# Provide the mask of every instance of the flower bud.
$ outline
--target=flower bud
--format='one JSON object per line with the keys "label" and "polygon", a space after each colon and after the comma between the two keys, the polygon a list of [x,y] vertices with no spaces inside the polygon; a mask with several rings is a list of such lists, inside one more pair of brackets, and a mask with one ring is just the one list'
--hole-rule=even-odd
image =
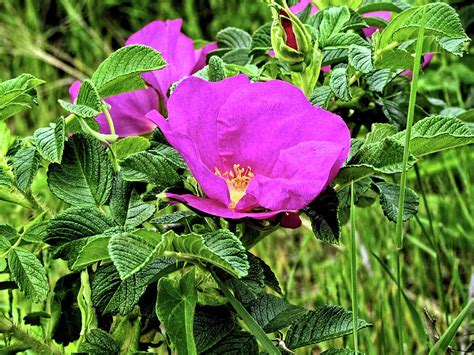
{"label": "flower bud", "polygon": [[297,16],[292,13],[286,5],[282,7],[274,3],[272,7],[273,20],[271,32],[271,37],[272,45],[276,57],[283,62],[289,65],[290,69],[294,71],[303,71],[311,60],[313,49],[311,33],[305,25],[301,22]]}

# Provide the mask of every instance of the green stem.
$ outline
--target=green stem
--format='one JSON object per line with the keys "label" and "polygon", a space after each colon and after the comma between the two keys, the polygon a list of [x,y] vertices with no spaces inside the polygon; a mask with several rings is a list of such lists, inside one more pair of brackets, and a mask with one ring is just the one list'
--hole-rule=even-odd
{"label": "green stem", "polygon": [[272,341],[268,337],[262,329],[256,322],[243,306],[234,296],[230,291],[226,284],[213,272],[213,277],[228,300],[232,306],[242,319],[249,329],[254,336],[258,339],[261,344],[270,355],[276,354],[281,354],[281,353]]}
{"label": "green stem", "polygon": [[110,114],[108,110],[105,106],[105,104],[104,103],[102,110],[105,115],[107,119],[108,124],[110,129],[110,133],[111,135],[115,135],[116,134],[114,124]]}
{"label": "green stem", "polygon": [[37,354],[62,354],[59,350],[52,346],[47,345],[37,338],[22,330],[16,326],[7,318],[0,314],[0,333],[7,333],[19,341],[27,348],[33,351]]}
{"label": "green stem", "polygon": [[424,28],[426,21],[426,6],[424,9],[422,20],[417,39],[413,75],[410,91],[408,113],[406,127],[405,141],[400,186],[400,190],[396,228],[397,267],[397,286],[398,290],[397,299],[398,332],[399,348],[399,354],[403,354],[403,332],[402,295],[402,268],[401,251],[403,247],[403,221],[405,194],[407,175],[408,160],[410,155],[410,141],[416,103],[419,73],[421,65],[421,59],[424,36]]}
{"label": "green stem", "polygon": [[353,328],[353,333],[354,349],[357,354],[358,352],[358,307],[357,284],[357,255],[356,244],[355,221],[355,216],[354,188],[354,184],[355,183],[351,182],[350,207],[350,221],[351,227],[350,231],[351,237],[351,276],[352,310],[353,314],[352,318]]}

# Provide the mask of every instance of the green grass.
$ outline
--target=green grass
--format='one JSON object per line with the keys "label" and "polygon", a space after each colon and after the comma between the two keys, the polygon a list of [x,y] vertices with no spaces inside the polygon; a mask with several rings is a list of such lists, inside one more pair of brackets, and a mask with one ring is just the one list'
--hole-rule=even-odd
{"label": "green grass", "polygon": [[[67,88],[73,80],[88,76],[102,59],[121,44],[129,34],[156,18],[184,18],[184,30],[189,36],[210,40],[220,28],[235,26],[251,31],[271,18],[264,4],[250,0],[192,0],[148,2],[144,0],[130,1],[84,1],[60,0],[44,5],[39,1],[25,0],[21,6],[14,0],[4,0],[0,5],[0,81],[27,71],[49,82],[39,92],[39,105],[31,111],[11,119],[8,123],[17,135],[26,135],[56,119],[61,113],[56,98],[67,98]],[[421,160],[418,165],[418,176],[413,169],[408,174],[407,186],[415,189],[420,194],[420,213],[405,226],[405,238],[402,253],[403,290],[410,304],[403,302],[401,318],[403,322],[405,349],[407,354],[424,354],[434,341],[424,334],[430,330],[425,321],[425,310],[437,320],[434,326],[441,336],[468,302],[469,281],[473,272],[474,238],[474,176],[472,147],[466,147]],[[355,232],[357,251],[357,280],[351,280],[351,230],[349,224],[343,227],[342,243],[337,246],[322,243],[312,236],[309,221],[305,220],[301,229],[278,231],[255,247],[254,251],[273,267],[281,282],[287,299],[293,303],[313,307],[323,304],[339,304],[348,309],[353,308],[351,286],[355,282],[359,315],[374,325],[358,333],[358,349],[369,354],[393,354],[398,350],[396,269],[397,258],[394,223],[387,222],[377,201],[370,208],[356,209]],[[0,224],[16,222],[18,227],[29,218],[23,208],[0,202]],[[52,211],[58,208],[59,201],[46,194],[46,178],[42,173],[32,187]],[[472,325],[466,317],[457,333],[456,341],[450,344],[455,348],[468,345]],[[446,99],[458,106],[465,106],[462,94],[445,90]],[[322,343],[320,349],[338,346],[354,347],[352,336],[343,341]],[[53,262],[51,272],[56,280],[64,270],[61,262]],[[26,312],[37,310],[34,305],[31,309],[13,309],[13,320],[19,320]],[[12,291],[13,304],[23,304],[20,294]],[[305,348],[298,353],[310,353],[311,349]]]}

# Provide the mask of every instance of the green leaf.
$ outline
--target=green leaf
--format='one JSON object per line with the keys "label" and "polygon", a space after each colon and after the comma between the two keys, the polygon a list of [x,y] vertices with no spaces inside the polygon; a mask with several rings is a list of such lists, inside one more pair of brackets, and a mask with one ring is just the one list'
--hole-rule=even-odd
{"label": "green leaf", "polygon": [[321,353],[321,355],[353,355],[362,354],[359,352],[355,352],[355,351],[351,349],[342,348],[340,349],[329,349]]}
{"label": "green leaf", "polygon": [[209,60],[208,76],[209,80],[209,81],[214,82],[220,81],[226,78],[226,71],[225,64],[221,58],[217,56],[212,56]]}
{"label": "green leaf", "polygon": [[[380,203],[382,208],[385,215],[390,221],[395,222],[397,221],[398,211],[398,207],[400,191],[400,187],[401,186],[384,182],[379,182],[381,183],[376,183],[380,193]],[[405,201],[404,206],[403,221],[407,221],[412,217],[418,212],[418,208],[419,202],[416,192],[411,189],[407,188],[405,190]]]}
{"label": "green leaf", "polygon": [[318,15],[322,17],[318,31],[319,29],[319,41],[324,48],[328,40],[331,36],[336,34],[341,31],[345,24],[349,21],[350,17],[350,13],[347,7],[343,6],[344,7],[332,7],[324,10]]}
{"label": "green leaf", "polygon": [[30,187],[37,172],[39,167],[40,161],[40,157],[35,147],[23,147],[17,152],[13,158],[13,165],[16,185],[20,190],[24,192]]}
{"label": "green leaf", "polygon": [[12,135],[8,126],[6,123],[0,120],[0,158],[4,157],[6,156],[11,144],[15,141],[15,137]]}
{"label": "green leaf", "polygon": [[353,66],[357,70],[363,73],[368,73],[372,72],[375,68],[372,62],[372,50],[368,47],[356,45],[352,44],[349,48],[349,54],[348,56],[349,60],[349,64]]}
{"label": "green leaf", "polygon": [[[336,306],[329,305],[322,306],[313,311],[309,311],[290,327],[286,335],[285,342],[288,348],[294,349],[347,335],[353,333],[352,320],[352,312],[345,311],[342,307]],[[358,330],[370,326],[370,325],[363,320],[359,319],[357,323]]]}
{"label": "green leaf", "polygon": [[167,278],[161,278],[158,284],[158,297],[159,301],[156,305],[156,312],[159,319],[163,324],[178,354],[197,354],[194,338],[193,327],[195,309],[197,301],[197,292],[195,286],[195,270],[193,269],[177,280]]}
{"label": "green leaf", "polygon": [[413,7],[406,10],[394,17],[381,34],[378,43],[377,49],[381,49],[389,45],[394,42],[400,42],[415,39],[421,26],[423,14],[426,7],[426,22],[424,25],[425,36],[438,36],[443,38],[456,39],[467,42],[469,38],[466,35],[458,15],[455,10],[446,3],[437,2],[421,6]]}
{"label": "green leaf", "polygon": [[17,247],[11,251],[8,256],[8,263],[12,278],[18,285],[20,289],[27,297],[35,302],[42,302],[46,300],[49,292],[49,285],[45,269],[36,256],[29,251],[25,249]]}
{"label": "green leaf", "polygon": [[195,213],[188,211],[178,211],[170,214],[166,214],[161,216],[157,216],[156,218],[152,219],[151,223],[156,224],[172,224],[179,223],[183,220],[185,220],[190,219],[197,216]]}
{"label": "green leaf", "polygon": [[121,48],[114,52],[104,61],[100,65],[91,77],[91,81],[97,89],[101,97],[104,98],[126,92],[144,88],[146,87],[145,82],[141,79],[139,75],[146,72],[162,69],[167,65],[161,54],[151,47],[140,45],[130,45]]}
{"label": "green leaf", "polygon": [[332,187],[328,187],[311,203],[304,209],[304,213],[308,216],[311,221],[312,228],[314,233],[317,238],[323,241],[334,244],[338,244],[340,236],[340,226],[338,216],[338,207],[339,203],[337,194]]}
{"label": "green leaf", "polygon": [[[465,145],[474,143],[474,134],[464,122],[454,117],[430,116],[415,123],[412,128],[410,147],[411,153],[417,157]],[[405,142],[405,132],[403,131],[392,137],[400,142]]]}
{"label": "green leaf", "polygon": [[83,352],[93,354],[102,355],[113,354],[117,354],[121,351],[119,347],[111,336],[106,332],[100,329],[92,329],[85,337],[84,341],[79,348],[79,352]]}
{"label": "green leaf", "polygon": [[82,82],[80,87],[78,95],[76,99],[75,104],[81,106],[86,106],[95,111],[99,113],[102,109],[103,102],[97,89],[91,80],[87,79]]}
{"label": "green leaf", "polygon": [[474,300],[472,297],[466,305],[459,314],[453,321],[445,332],[436,343],[430,351],[428,355],[433,355],[446,352],[450,344],[453,340],[457,332],[465,318],[470,314],[472,314],[472,309],[474,304]]}
{"label": "green leaf", "polygon": [[126,158],[120,163],[122,178],[128,181],[140,181],[158,185],[165,187],[173,186],[180,181],[180,177],[170,163],[169,160],[160,155],[146,151],[133,154]]}
{"label": "green leaf", "polygon": [[89,118],[98,116],[101,112],[97,110],[86,105],[76,104],[75,104],[59,99],[58,101],[62,108],[71,113],[76,115],[77,116],[85,118]]}
{"label": "green leaf", "polygon": [[398,13],[403,11],[407,7],[409,7],[409,4],[403,2],[399,2],[379,1],[378,0],[373,2],[366,1],[357,9],[357,13],[364,14],[379,11],[387,11],[394,12]]}
{"label": "green leaf", "polygon": [[187,169],[187,166],[183,159],[177,150],[168,145],[163,144],[159,144],[149,151],[152,154],[162,157],[176,169]]}
{"label": "green leaf", "polygon": [[370,131],[367,135],[364,144],[368,144],[380,142],[384,140],[386,138],[392,136],[398,132],[396,128],[396,127],[391,124],[383,123],[373,123]]}
{"label": "green leaf", "polygon": [[252,36],[251,47],[252,50],[270,50],[272,49],[271,40],[271,30],[272,24],[273,23],[269,22],[261,26],[254,32]]}
{"label": "green leaf", "polygon": [[30,74],[21,74],[20,76],[0,83],[0,121],[2,121],[9,117],[26,109],[31,108],[31,104],[36,101],[36,87],[46,82],[37,78]]}
{"label": "green leaf", "polygon": [[342,49],[348,49],[352,45],[356,45],[364,47],[368,47],[370,46],[368,42],[358,35],[354,33],[339,33],[331,36],[326,42],[324,48],[325,51],[337,50]]}
{"label": "green leaf", "polygon": [[300,318],[308,312],[307,310],[301,307],[289,304],[285,299],[264,293],[249,305],[249,312],[251,315],[263,329],[267,333],[272,333],[287,327],[296,322]]}
{"label": "green leaf", "polygon": [[336,97],[343,101],[350,101],[351,97],[349,91],[348,78],[347,67],[339,68],[333,69],[330,79],[329,85],[333,92],[335,93]]}
{"label": "green leaf", "polygon": [[194,323],[193,325],[194,337],[198,353],[202,353],[218,343],[222,339],[228,335],[235,328],[235,320],[233,315],[226,306],[197,306],[195,310]]}
{"label": "green leaf", "polygon": [[170,258],[158,258],[149,263],[140,271],[125,280],[121,280],[118,272],[113,264],[101,265],[97,270],[92,281],[92,301],[95,307],[104,314],[108,313],[126,315],[130,313],[138,302],[145,292],[148,285],[158,280],[162,277],[179,269],[181,264]]}
{"label": "green leaf", "polygon": [[143,223],[153,216],[156,210],[155,206],[144,202],[133,188],[131,183],[124,180],[119,175],[114,178],[114,181],[112,191],[109,205],[110,205],[111,214],[116,222],[120,225],[130,228],[136,227]]}
{"label": "green leaf", "polygon": [[370,90],[382,93],[383,89],[402,71],[390,69],[383,69],[381,70],[377,70],[373,72],[368,74],[366,77],[367,84],[369,85]]}
{"label": "green leaf", "polygon": [[331,87],[327,86],[318,86],[313,92],[310,96],[309,99],[312,105],[320,107],[326,109],[328,108],[330,98],[335,94],[332,91]]}
{"label": "green leaf", "polygon": [[62,117],[57,120],[56,124],[51,122],[50,127],[37,129],[34,134],[34,140],[36,148],[43,158],[51,162],[56,163],[60,163],[62,159],[64,149],[65,131],[65,125],[64,118]]}
{"label": "green leaf", "polygon": [[104,147],[95,139],[89,136],[81,134],[75,134],[66,144],[63,159],[61,164],[54,163],[49,165],[48,176],[48,183],[51,190],[58,198],[72,205],[96,205],[101,206],[107,202],[112,188],[112,164]]}
{"label": "green leaf", "polygon": [[385,52],[381,55],[379,57],[375,63],[375,67],[378,69],[413,69],[414,63],[414,55],[413,55],[405,50],[401,49],[394,49],[389,51]]}
{"label": "green leaf", "polygon": [[193,233],[180,236],[173,234],[165,234],[168,238],[172,239],[173,247],[178,253],[185,253],[189,256],[206,263],[210,263],[220,268],[238,278],[246,276],[249,270],[249,265],[245,249],[239,239],[231,232],[227,230],[219,230],[217,231],[200,235]]}
{"label": "green leaf", "polygon": [[247,32],[237,28],[229,27],[219,31],[216,36],[216,40],[217,40],[220,48],[230,48],[234,49],[241,48],[251,48],[252,37]]}
{"label": "green leaf", "polygon": [[235,329],[235,330],[230,333],[222,339],[214,346],[205,353],[208,355],[237,354],[245,355],[248,354],[259,354],[258,344],[255,338],[252,334]]}
{"label": "green leaf", "polygon": [[60,214],[50,221],[44,241],[54,247],[56,258],[61,258],[68,261],[68,264],[71,269],[78,269],[90,263],[108,258],[107,249],[107,242],[111,235],[103,234],[115,226],[113,222],[102,212],[96,208],[86,207],[71,207]]}
{"label": "green leaf", "polygon": [[48,221],[42,221],[38,222],[36,221],[32,221],[34,222],[28,224],[24,227],[24,231],[22,235],[22,240],[24,240],[31,243],[35,243],[42,242],[46,236],[47,234]]}
{"label": "green leaf", "polygon": [[246,304],[255,300],[262,292],[265,286],[265,276],[263,266],[263,261],[257,257],[247,252],[247,256],[249,263],[248,274],[240,279],[232,278],[228,281],[229,285],[233,290],[235,296],[241,303]]}
{"label": "green leaf", "polygon": [[112,145],[112,148],[114,151],[117,159],[122,160],[133,154],[147,150],[150,146],[150,141],[144,137],[136,136],[130,136],[119,140]]}
{"label": "green leaf", "polygon": [[246,48],[237,48],[229,51],[222,56],[222,60],[227,64],[233,64],[238,65],[243,67],[247,65],[250,61],[250,49]]}

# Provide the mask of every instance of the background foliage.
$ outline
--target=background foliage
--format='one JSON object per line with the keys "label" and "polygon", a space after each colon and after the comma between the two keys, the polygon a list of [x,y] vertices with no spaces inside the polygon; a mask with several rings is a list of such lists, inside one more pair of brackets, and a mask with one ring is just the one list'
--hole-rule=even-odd
{"label": "background foliage", "polygon": [[[270,19],[270,13],[264,3],[248,0],[161,0],[156,3],[142,0],[70,1],[4,0],[0,5],[0,81],[28,72],[47,81],[39,90],[40,105],[8,121],[14,134],[29,135],[37,128],[46,126],[62,112],[55,99],[61,97],[68,101],[67,89],[72,81],[90,76],[99,63],[122,44],[126,38],[151,20],[182,17],[184,21],[184,30],[190,37],[211,40],[219,29],[233,25],[251,32]],[[473,289],[474,222],[472,216],[474,201],[474,169],[469,168],[473,164],[474,153],[470,146],[420,160],[417,169],[409,172],[409,186],[420,194],[420,212],[408,225],[404,256],[405,293],[416,308],[404,307],[409,349],[415,353],[424,347],[423,331],[442,333],[461,310]],[[254,252],[268,262],[279,276],[287,298],[291,303],[313,308],[320,304],[335,303],[351,309],[348,228],[343,228],[343,243],[338,246],[326,244],[314,238],[309,221],[305,221],[303,227],[295,231],[280,231],[257,246]],[[359,209],[356,223],[361,264],[359,268],[359,299],[360,317],[373,324],[375,328],[360,333],[362,349],[369,353],[388,353],[397,347],[395,311],[396,286],[391,275],[394,269],[394,224],[384,222],[378,203],[367,209]],[[447,55],[438,55],[421,76],[420,92],[461,109],[469,109],[474,107],[474,58],[471,52],[461,60]],[[16,308],[9,311],[14,319],[20,319],[33,309],[25,309],[23,296],[16,292],[0,292],[0,311],[5,313],[8,299],[13,299]],[[29,218],[21,208],[0,202],[0,224],[14,216],[22,226]],[[464,27],[471,36],[474,7],[459,2],[451,5],[459,8]],[[465,322],[458,333],[456,348],[466,349],[472,337],[472,323]],[[47,191],[44,171],[35,181],[33,188],[40,200],[48,202],[42,191]],[[66,273],[66,266],[56,260],[51,267],[51,283]],[[432,315],[438,321],[429,320],[424,313]],[[438,261],[441,267],[440,275],[436,269]],[[0,274],[0,282],[9,281]],[[21,251],[15,256],[21,258]]]}

